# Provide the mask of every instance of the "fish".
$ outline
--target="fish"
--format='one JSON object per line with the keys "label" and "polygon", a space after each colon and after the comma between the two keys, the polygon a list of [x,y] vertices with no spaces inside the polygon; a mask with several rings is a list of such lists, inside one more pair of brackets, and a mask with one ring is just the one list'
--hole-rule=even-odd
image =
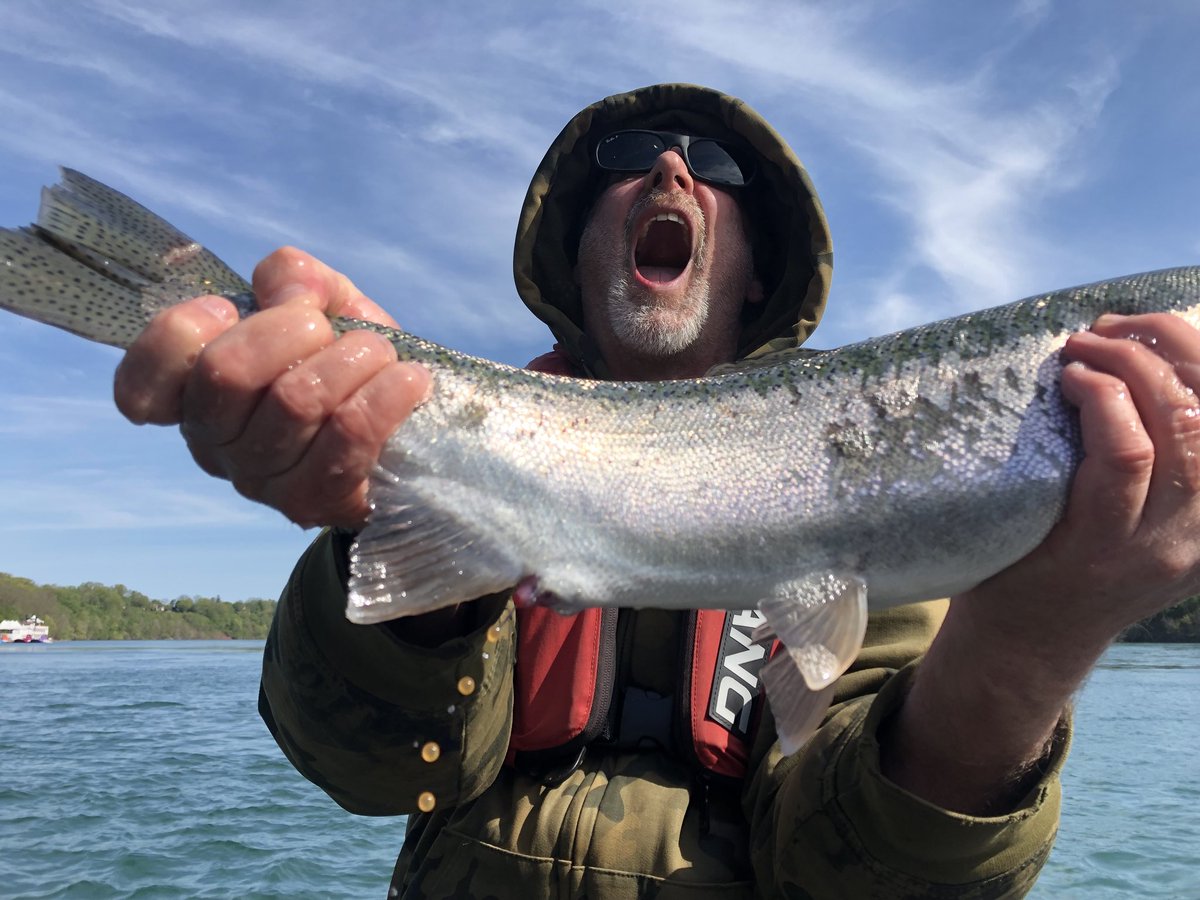
{"label": "fish", "polygon": [[[730,366],[698,379],[657,382],[609,382],[535,373],[469,356],[398,330],[356,320],[332,319],[336,334],[364,327],[387,336],[401,359],[423,363],[433,372],[433,392],[388,440],[370,478],[370,518],[351,547],[347,618],[370,624],[426,612],[515,587],[566,614],[590,606],[751,609],[761,622],[754,639],[780,641],[762,675],[785,751],[799,746],[830,697],[832,685],[858,655],[870,609],[955,595],[1000,572],[1036,547],[1060,518],[1082,451],[1077,414],[1060,394],[1061,347],[1103,313],[1170,312],[1200,326],[1200,267],[1179,267],[1060,290],[829,350],[797,349]],[[121,348],[129,345],[159,310],[202,293],[228,296],[244,316],[256,309],[250,286],[212,253],[124,194],[66,168],[59,185],[45,188],[36,225],[0,231],[0,308]]]}

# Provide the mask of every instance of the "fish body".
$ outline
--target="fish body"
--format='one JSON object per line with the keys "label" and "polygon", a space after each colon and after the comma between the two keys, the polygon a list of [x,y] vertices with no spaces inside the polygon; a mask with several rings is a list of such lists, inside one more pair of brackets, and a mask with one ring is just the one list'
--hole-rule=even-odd
{"label": "fish body", "polygon": [[[434,365],[437,390],[386,445],[373,493],[376,510],[357,557],[352,618],[370,621],[458,601],[462,565],[486,547],[497,581],[475,586],[498,590],[530,574],[568,611],[586,606],[726,607],[771,596],[779,586],[810,572],[848,572],[867,582],[873,607],[946,596],[973,586],[1036,548],[1060,516],[1081,452],[1076,413],[1060,397],[1058,352],[1068,336],[1106,313],[1174,312],[1200,325],[1200,268],[1181,268],[1072,288],[828,351],[786,354],[774,363],[687,382],[627,383],[555,378],[446,353]],[[457,530],[464,536],[455,556],[405,580],[393,554],[411,538],[414,559],[429,551],[426,535]],[[408,356],[430,364],[428,354],[413,352]]]}
{"label": "fish body", "polygon": [[[873,605],[887,605],[942,596],[971,586],[1034,548],[1058,518],[1080,450],[1074,417],[1056,392],[1058,365],[1051,359],[1068,331],[1010,332],[1001,324],[991,348],[978,346],[969,317],[832,351],[807,354],[772,366],[685,382],[621,383],[552,378],[463,359],[435,368],[435,393],[387,443],[372,492],[375,509],[355,562],[353,617],[369,622],[408,609],[428,610],[461,599],[459,568],[484,545],[496,553],[479,571],[496,575],[471,591],[498,590],[532,574],[565,611],[591,605],[713,608],[760,600],[805,572],[853,572],[868,583]],[[430,551],[426,534],[462,533],[455,555],[406,582],[396,578],[396,542],[410,531],[414,560]],[[432,519],[407,526],[414,514]]]}
{"label": "fish body", "polygon": [[[759,609],[764,625],[786,648],[763,671],[786,745],[800,741],[818,700],[859,651],[868,609],[950,595],[976,585],[1035,548],[1060,517],[1081,452],[1076,415],[1060,396],[1058,352],[1068,337],[1105,313],[1171,312],[1200,326],[1200,268],[1189,267],[1131,276],[1055,292],[828,351],[791,351],[698,380],[622,383],[548,376],[472,358],[400,331],[354,320],[334,320],[335,331],[369,328],[387,335],[401,358],[422,362],[433,371],[433,394],[388,441],[371,480],[371,518],[352,550],[348,618],[364,623],[417,614],[510,588],[529,578],[563,612],[593,605]],[[132,200],[69,169],[60,186],[46,189],[37,226],[0,232],[0,306],[102,342],[126,346],[157,310],[191,296],[215,292],[233,297],[245,315],[254,308],[248,285],[204,249]],[[806,695],[786,710],[781,696]]]}

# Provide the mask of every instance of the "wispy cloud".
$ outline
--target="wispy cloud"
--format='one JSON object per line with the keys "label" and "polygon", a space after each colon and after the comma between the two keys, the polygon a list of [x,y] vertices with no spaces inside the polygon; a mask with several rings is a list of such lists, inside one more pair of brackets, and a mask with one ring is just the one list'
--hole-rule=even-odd
{"label": "wispy cloud", "polygon": [[[1120,79],[1116,59],[1109,53],[1092,51],[1086,56],[1063,49],[1063,88],[1046,85],[1019,98],[1010,93],[1013,65],[1004,55],[1015,53],[1046,13],[1043,3],[1022,3],[1009,16],[1003,38],[986,58],[935,67],[883,40],[877,19],[890,13],[886,4],[860,2],[838,6],[768,2],[751,18],[741,6],[699,0],[625,12],[637,52],[662,39],[679,56],[681,46],[725,63],[732,72],[746,72],[769,98],[785,97],[795,113],[788,124],[795,135],[812,128],[851,149],[873,173],[866,179],[892,208],[907,238],[895,253],[874,297],[884,317],[901,325],[894,288],[933,273],[946,294],[977,306],[1015,299],[1015,286],[1043,253],[1029,216],[1056,193],[1076,186],[1081,176],[1079,142],[1096,120]],[[926,319],[932,312],[927,302],[920,307],[901,306]]]}
{"label": "wispy cloud", "polygon": [[53,440],[90,431],[102,423],[110,423],[115,419],[112,402],[95,398],[79,398],[44,395],[15,396],[0,394],[0,439],[19,439],[23,437],[35,437],[41,440]]}
{"label": "wispy cloud", "polygon": [[104,468],[100,469],[63,469],[51,482],[9,478],[0,479],[0,531],[52,530],[57,531],[100,531],[120,529],[133,533],[166,528],[225,528],[238,525],[275,523],[278,517],[271,510],[248,503],[227,490],[193,490],[147,478],[146,473],[138,470]]}

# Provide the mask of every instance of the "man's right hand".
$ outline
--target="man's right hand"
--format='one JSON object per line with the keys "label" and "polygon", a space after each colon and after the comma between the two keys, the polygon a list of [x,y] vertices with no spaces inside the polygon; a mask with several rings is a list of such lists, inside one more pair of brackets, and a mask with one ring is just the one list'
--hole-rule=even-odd
{"label": "man's right hand", "polygon": [[209,474],[229,480],[241,494],[274,508],[302,526],[325,525],[360,528],[367,518],[367,478],[386,440],[427,394],[431,377],[423,366],[398,361],[388,340],[370,331],[354,331],[335,340],[328,318],[345,315],[395,327],[393,318],[359,292],[348,278],[301,251],[285,247],[264,259],[254,271],[253,286],[261,311],[240,322],[232,303],[220,297],[199,297],[158,314],[130,348],[115,373],[114,395],[119,410],[134,423],[178,424],[196,462]]}

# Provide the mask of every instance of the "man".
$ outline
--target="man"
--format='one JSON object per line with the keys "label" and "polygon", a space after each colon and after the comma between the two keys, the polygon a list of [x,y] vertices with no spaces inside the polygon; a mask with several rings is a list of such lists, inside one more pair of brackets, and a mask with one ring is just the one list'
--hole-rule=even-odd
{"label": "man", "polygon": [[[1127,625],[1197,590],[1200,468],[1200,335],[1172,316],[1105,317],[1068,343],[1062,391],[1080,410],[1086,452],[1064,520],[1030,556],[951,603],[911,604],[872,617],[860,658],[837,683],[832,706],[812,739],[790,757],[781,753],[768,709],[755,708],[741,732],[715,730],[704,679],[726,656],[700,643],[701,616],[648,609],[567,619],[514,608],[507,593],[384,626],[353,626],[343,616],[347,545],[367,517],[366,476],[384,441],[436,384],[372,333],[332,338],[326,314],[392,321],[344,277],[296,250],[281,250],[259,265],[253,283],[264,312],[239,323],[225,301],[201,298],[160,315],[128,353],[116,376],[117,403],[133,421],[178,422],[199,465],[300,523],[329,525],[302,559],[282,597],[266,652],[260,710],[291,762],[347,809],[362,814],[412,813],[391,890],[400,897],[761,897],[1018,896],[1028,889],[1048,854],[1056,830],[1071,697],[1107,644]],[[826,302],[831,254],[823,212],[800,163],[764,121],[738,100],[692,85],[659,85],[600,100],[568,122],[536,172],[519,223],[515,264],[518,292],[560,341],[534,368],[587,376],[637,379],[698,376],[715,365],[803,342]]]}

